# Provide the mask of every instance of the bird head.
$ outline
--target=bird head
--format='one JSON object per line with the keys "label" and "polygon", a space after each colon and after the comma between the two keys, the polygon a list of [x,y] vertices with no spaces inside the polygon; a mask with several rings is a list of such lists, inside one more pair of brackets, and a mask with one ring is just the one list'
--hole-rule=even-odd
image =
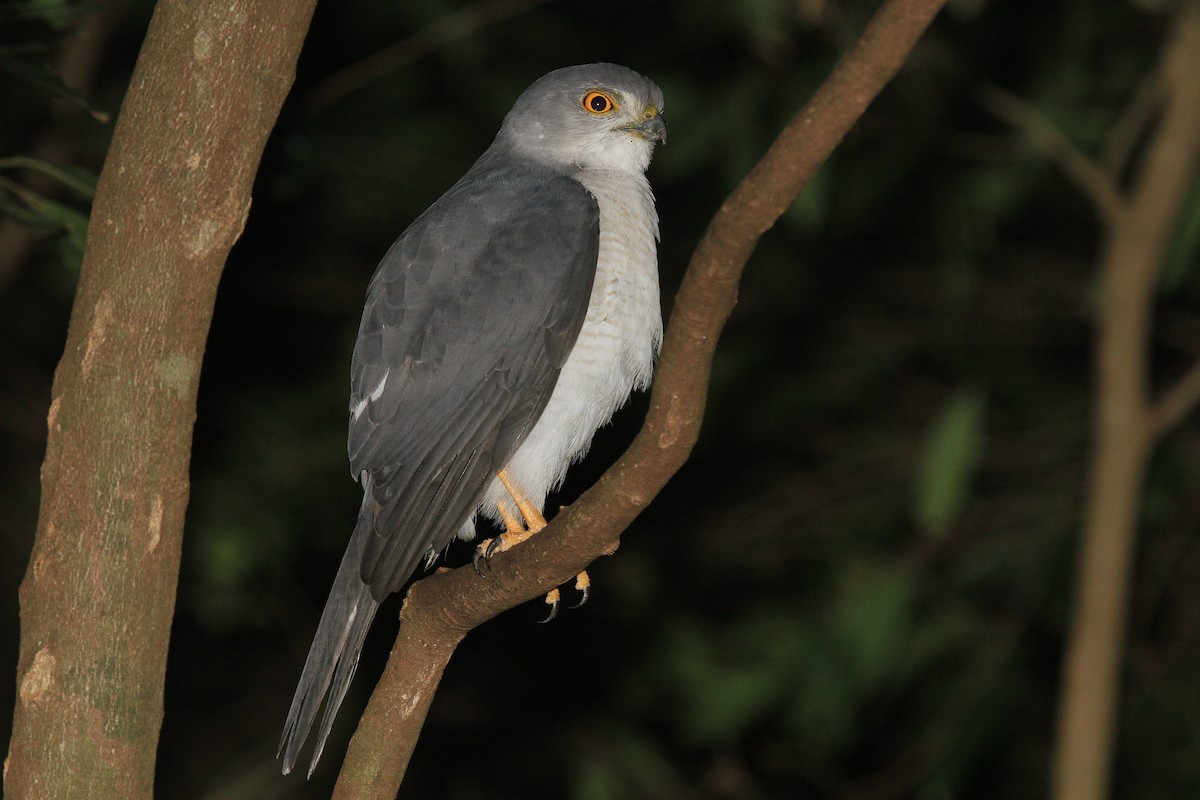
{"label": "bird head", "polygon": [[504,121],[496,141],[510,147],[521,155],[556,168],[592,168],[644,172],[649,164],[655,143],[666,143],[667,127],[662,115],[665,106],[661,89],[649,79],[625,67],[600,63],[563,68],[548,73],[530,86],[517,100]]}

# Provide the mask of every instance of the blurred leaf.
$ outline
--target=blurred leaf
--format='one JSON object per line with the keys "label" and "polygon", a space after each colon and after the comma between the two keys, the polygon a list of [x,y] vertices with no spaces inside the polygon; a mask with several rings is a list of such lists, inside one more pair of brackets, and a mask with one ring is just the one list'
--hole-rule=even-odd
{"label": "blurred leaf", "polygon": [[834,751],[843,746],[852,738],[856,705],[852,682],[848,680],[843,660],[837,650],[826,645],[813,646],[803,663],[802,688],[793,697],[784,720],[785,724],[810,747],[816,746],[824,751]]}
{"label": "blurred leaf", "polygon": [[41,21],[58,30],[64,29],[80,17],[90,11],[91,5],[86,3],[72,2],[72,0],[24,0],[24,2],[13,2],[0,6],[0,23],[22,21]]}
{"label": "blurred leaf", "polygon": [[244,581],[256,565],[254,536],[256,532],[235,527],[221,528],[214,527],[205,531],[205,535],[197,537],[197,555],[206,578],[216,587],[227,588]]}
{"label": "blurred leaf", "polygon": [[978,389],[961,389],[949,399],[938,414],[925,439],[917,469],[915,488],[914,522],[924,535],[935,538],[942,536],[961,514],[969,498],[970,485],[982,458],[985,445],[984,429],[986,396]]}
{"label": "blurred leaf", "polygon": [[794,3],[777,0],[749,0],[745,2],[731,3],[729,8],[739,16],[738,23],[744,34],[753,44],[760,57],[770,60],[790,44],[790,24],[795,14]]}
{"label": "blurred leaf", "polygon": [[44,200],[43,218],[54,223],[59,231],[64,234],[59,241],[59,253],[64,265],[76,272],[81,264],[87,236],[88,218],[85,214],[67,205],[51,200]]}
{"label": "blurred leaf", "polygon": [[10,49],[0,48],[0,72],[5,72],[31,85],[44,94],[65,100],[81,108],[99,122],[108,122],[110,118],[109,114],[93,107],[89,101],[79,92],[65,85],[59,75],[49,67],[31,64],[13,54]]}
{"label": "blurred leaf", "polygon": [[735,742],[793,694],[798,680],[795,664],[809,644],[800,616],[791,610],[781,611],[773,609],[721,630],[719,634],[709,633],[693,622],[677,626],[667,638],[667,657],[672,663],[669,677],[681,700],[681,725],[687,739],[704,746],[720,746]]}
{"label": "blurred leaf", "polygon": [[657,741],[636,731],[609,732],[599,753],[590,755],[587,761],[577,770],[571,794],[572,800],[625,800],[632,797],[643,798],[671,798],[679,796],[680,790],[670,762]]}
{"label": "blurred leaf", "polygon": [[588,763],[581,768],[576,776],[572,793],[573,800],[619,800],[626,796],[619,777],[620,773],[604,764]]}
{"label": "blurred leaf", "polygon": [[1160,294],[1171,297],[1190,279],[1195,275],[1197,264],[1200,259],[1200,180],[1195,180],[1188,197],[1184,204],[1177,229],[1163,263],[1158,279],[1158,286]]}
{"label": "blurred leaf", "polygon": [[743,736],[751,723],[757,721],[765,711],[774,705],[780,694],[779,675],[764,665],[729,665],[720,670],[714,670],[702,687],[705,691],[697,697],[688,721],[688,735],[695,741],[710,745],[731,743]]}
{"label": "blurred leaf", "polygon": [[895,672],[906,657],[906,643],[911,637],[915,591],[914,577],[903,562],[893,564],[864,566],[857,565],[846,573],[838,591],[830,623],[846,653],[848,664],[844,678],[853,682],[856,693],[872,691],[890,675]]}
{"label": "blurred leaf", "polygon": [[90,171],[76,167],[55,165],[42,160],[26,156],[12,156],[0,159],[0,170],[14,169],[25,169],[40,172],[54,179],[84,199],[90,199],[94,197],[98,177]]}
{"label": "blurred leaf", "polygon": [[63,203],[44,197],[0,176],[0,213],[6,214],[26,224],[39,236],[59,235],[60,256],[65,266],[74,270],[81,264],[86,238],[88,219],[84,213]]}
{"label": "blurred leaf", "polygon": [[961,188],[961,195],[955,202],[957,214],[963,218],[964,223],[972,223],[976,225],[993,225],[1023,207],[1032,179],[1044,169],[1042,162],[1030,159],[1017,164],[1010,163],[980,167],[974,170]]}
{"label": "blurred leaf", "polygon": [[959,652],[971,651],[981,636],[987,636],[986,623],[977,617],[970,606],[942,603],[931,609],[922,608],[919,623],[913,625],[904,644],[904,650],[894,676],[897,680],[903,682],[929,669],[938,661]]}

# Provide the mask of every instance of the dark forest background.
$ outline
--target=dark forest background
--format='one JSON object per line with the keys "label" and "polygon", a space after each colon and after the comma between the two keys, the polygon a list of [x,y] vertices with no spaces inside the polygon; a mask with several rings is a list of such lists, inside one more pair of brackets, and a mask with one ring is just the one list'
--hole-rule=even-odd
{"label": "dark forest background", "polygon": [[[1088,451],[1095,260],[1102,232],[1093,208],[1050,154],[993,113],[997,88],[1025,100],[1083,151],[1103,157],[1156,60],[1168,19],[1163,2],[955,0],[930,31],[911,61],[755,253],[718,355],[704,428],[693,458],[626,535],[617,554],[594,564],[592,602],[542,627],[540,603],[520,607],[469,635],[448,669],[400,797],[617,799],[622,798],[1036,798],[1045,794]],[[606,59],[651,75],[665,90],[670,139],[649,170],[661,216],[664,309],[710,216],[828,71],[877,5],[863,0],[708,0],[590,3],[538,0],[372,2],[319,4],[293,91],[264,157],[247,226],[224,273],[202,378],[184,559],[170,660],[157,785],[162,798],[327,797],[339,759],[391,643],[398,604],[383,609],[317,776],[279,778],[273,755],[286,709],[358,504],[344,449],[349,360],[367,279],[390,242],[473,163],[520,90],[550,68]],[[93,184],[152,8],[150,2],[0,1],[0,317],[0,736],[8,737],[18,636],[17,593],[33,536],[52,372],[63,347]],[[1195,798],[1200,787],[1200,421],[1194,414],[1157,451],[1145,492],[1114,781],[1116,797]],[[1159,283],[1154,366],[1166,382],[1200,354],[1200,191],[1194,191]],[[604,430],[556,500],[567,504],[618,456],[642,420],[642,396]],[[459,543],[448,560],[463,564],[472,548]],[[30,172],[30,155],[58,166]]]}

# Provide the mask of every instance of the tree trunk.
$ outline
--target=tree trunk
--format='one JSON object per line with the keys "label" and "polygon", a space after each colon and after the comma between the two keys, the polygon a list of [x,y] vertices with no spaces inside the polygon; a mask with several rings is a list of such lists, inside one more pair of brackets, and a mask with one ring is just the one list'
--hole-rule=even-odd
{"label": "tree trunk", "polygon": [[53,383],[39,520],[31,560],[20,590],[21,638],[14,728],[3,779],[6,798],[151,798],[167,651],[179,567],[197,386],[217,285],[229,250],[242,231],[260,155],[288,89],[315,0],[270,0],[254,3],[205,0],[162,0],[155,11],[120,114],[97,191],[66,347]]}
{"label": "tree trunk", "polygon": [[1112,220],[1101,258],[1098,330],[1096,340],[1096,403],[1087,510],[1077,569],[1078,578],[1064,664],[1052,783],[1054,800],[1104,800],[1109,797],[1120,706],[1120,681],[1126,646],[1126,627],[1133,579],[1139,511],[1149,459],[1158,441],[1188,408],[1188,384],[1180,383],[1184,394],[1169,391],[1157,405],[1150,401],[1150,350],[1156,280],[1200,161],[1200,84],[1195,79],[1200,63],[1200,1],[1181,2],[1159,69],[1165,100],[1157,126],[1147,138],[1144,155],[1121,212]]}

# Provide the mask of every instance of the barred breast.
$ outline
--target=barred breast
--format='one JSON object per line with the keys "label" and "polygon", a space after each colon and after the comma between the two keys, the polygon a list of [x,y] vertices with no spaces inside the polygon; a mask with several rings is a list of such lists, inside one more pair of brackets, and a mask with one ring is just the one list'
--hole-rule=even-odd
{"label": "barred breast", "polygon": [[[586,316],[576,343],[566,361],[545,411],[507,466],[509,477],[541,509],[547,494],[561,483],[569,466],[585,454],[596,430],[607,422],[634,390],[648,386],[662,337],[657,260],[658,220],[650,185],[643,174],[612,170],[584,170],[577,178],[599,202],[600,234],[597,270]],[[497,479],[488,486],[481,512],[495,519],[495,503],[508,501],[508,493]]]}

